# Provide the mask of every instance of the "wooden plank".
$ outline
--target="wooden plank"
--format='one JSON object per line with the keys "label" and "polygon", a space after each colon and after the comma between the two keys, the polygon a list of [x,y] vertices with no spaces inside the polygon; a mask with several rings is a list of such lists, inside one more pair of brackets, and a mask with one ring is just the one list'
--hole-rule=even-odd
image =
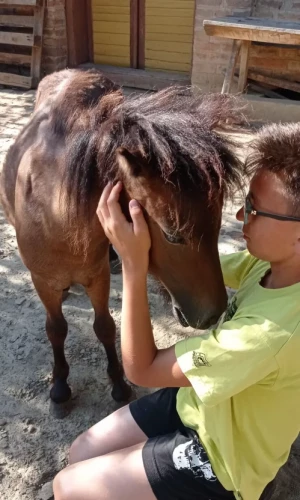
{"label": "wooden plank", "polygon": [[[149,7],[148,5],[146,11],[148,16],[156,16],[158,15],[162,17],[169,17],[170,15],[170,9],[165,8],[164,2],[162,6],[162,7],[153,8],[152,5],[151,3]],[[194,7],[190,8],[180,8],[175,9],[173,6],[172,11],[172,17],[178,17],[182,18],[185,17],[189,18],[193,18],[194,11]]]}
{"label": "wooden plank", "polygon": [[171,52],[166,52],[165,50],[157,51],[153,51],[148,49],[148,46],[146,49],[146,61],[150,59],[151,60],[156,60],[176,63],[177,61],[180,65],[182,63],[186,63],[186,64],[190,63],[191,59],[191,52],[186,54],[187,53],[176,53],[175,51]]}
{"label": "wooden plank", "polygon": [[[148,26],[146,25],[146,32],[148,36],[148,33],[154,33],[158,34],[163,33],[170,33],[174,34],[174,25],[160,25],[156,24]],[[191,38],[193,35],[193,27],[185,26],[177,26],[176,29],[178,34],[182,34],[189,35]]]}
{"label": "wooden plank", "polygon": [[289,81],[281,78],[260,74],[253,70],[249,70],[248,75],[249,79],[262,83],[264,83],[273,86],[273,87],[282,88],[300,93],[300,83],[294,82]]}
{"label": "wooden plank", "polygon": [[247,84],[248,71],[249,57],[251,42],[252,41],[243,41],[241,45],[240,53],[241,52],[240,68],[238,84],[238,92],[244,92],[245,89]]}
{"label": "wooden plank", "polygon": [[299,23],[286,22],[282,21],[276,21],[268,19],[226,17],[228,18],[218,18],[210,20],[204,20],[203,24],[206,34],[210,36],[216,36],[234,39],[255,41],[260,42],[281,44],[298,45],[300,44],[300,32]]}
{"label": "wooden plank", "polygon": [[169,33],[146,33],[146,42],[148,41],[167,42],[174,43],[172,42],[185,43],[191,43],[191,34],[181,34],[173,32]]}
{"label": "wooden plank", "polygon": [[68,66],[75,67],[83,63],[90,61],[90,34],[89,30],[90,24],[90,18],[88,14],[88,8],[86,0],[68,0],[66,3],[66,23],[67,29],[68,51]]}
{"label": "wooden plank", "polygon": [[116,34],[115,36],[109,37],[108,37],[107,33],[94,33],[93,36],[94,41],[94,45],[108,45],[112,43],[116,46],[126,46],[129,52],[130,40],[130,35],[128,34]]}
{"label": "wooden plank", "polygon": [[223,94],[226,93],[230,93],[231,85],[233,80],[234,72],[238,57],[240,51],[241,43],[240,41],[234,40],[233,42],[231,54],[230,58],[226,72],[222,89],[221,93]]}
{"label": "wooden plank", "polygon": [[160,16],[160,13],[158,8],[157,11],[156,15],[152,16],[148,15],[146,16],[147,28],[147,30],[149,26],[156,26],[160,25],[162,26],[171,25],[177,30],[178,27],[187,27],[193,29],[194,23],[193,14],[192,10],[190,17],[182,17],[184,18],[178,17],[174,17],[170,15],[168,17]]}
{"label": "wooden plank", "polygon": [[6,73],[0,73],[0,84],[11,86],[15,86],[24,88],[29,89],[31,88],[31,77],[27,77],[19,75],[12,74]]}
{"label": "wooden plank", "polygon": [[41,68],[42,46],[42,42],[44,21],[45,5],[45,0],[40,1],[40,5],[36,7],[35,11],[33,32],[34,36],[34,45],[32,51],[31,73],[32,81],[32,87],[37,88],[39,82],[41,77]]}
{"label": "wooden plank", "polygon": [[139,19],[138,21],[139,25],[138,52],[138,68],[142,70],[146,69],[145,68],[145,48],[146,40],[145,42],[146,30],[146,0],[139,0],[139,13],[138,15]]}
{"label": "wooden plank", "polygon": [[0,52],[0,63],[5,64],[26,65],[30,65],[31,63],[31,55],[18,54],[12,53]]}
{"label": "wooden plank", "polygon": [[147,49],[156,51],[155,50],[159,51],[163,50],[165,52],[173,52],[181,54],[191,54],[192,52],[192,45],[190,41],[188,42],[190,43],[185,43],[173,41],[161,43],[161,41],[157,41],[156,39],[153,41],[147,39]]}
{"label": "wooden plank", "polygon": [[1,32],[0,30],[0,43],[3,44],[19,45],[24,46],[30,46],[32,47],[34,43],[34,39],[33,34],[28,34],[13,32]]}
{"label": "wooden plank", "polygon": [[129,7],[130,5],[130,0],[92,0],[92,7],[94,11],[101,11],[102,7]]}
{"label": "wooden plank", "polygon": [[162,8],[169,9],[172,13],[173,9],[191,9],[194,11],[195,4],[195,0],[162,0],[151,0],[147,0],[147,8],[159,8],[164,7]]}
{"label": "wooden plank", "polygon": [[94,31],[94,33],[105,33],[113,35],[121,33],[122,34],[130,34],[130,24],[128,23],[112,22],[102,22],[98,21],[93,23]]}
{"label": "wooden plank", "polygon": [[36,6],[39,1],[40,0],[0,0],[0,5],[4,7],[8,7],[20,5],[18,6]]}
{"label": "wooden plank", "polygon": [[[118,23],[119,22],[125,23],[129,23],[131,14],[128,11],[128,14],[120,14],[120,13],[116,16],[117,15],[113,13],[109,14],[104,14],[99,12],[93,16],[94,23],[99,22],[115,22],[117,18]],[[133,0],[134,3],[138,0]]]}
{"label": "wooden plank", "polygon": [[131,68],[138,68],[138,11],[138,0],[131,0],[130,9],[130,64]]}
{"label": "wooden plank", "polygon": [[32,16],[7,15],[6,15],[0,15],[0,26],[13,27],[27,27],[32,28],[34,24],[34,17]]}
{"label": "wooden plank", "polygon": [[128,47],[126,46],[111,45],[107,43],[106,45],[97,44],[95,45],[95,49],[98,55],[109,56],[115,56],[128,57]]}

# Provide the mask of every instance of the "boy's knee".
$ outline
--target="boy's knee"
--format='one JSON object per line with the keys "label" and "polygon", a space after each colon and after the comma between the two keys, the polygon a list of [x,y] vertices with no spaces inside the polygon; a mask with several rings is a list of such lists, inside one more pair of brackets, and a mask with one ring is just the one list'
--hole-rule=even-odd
{"label": "boy's knee", "polygon": [[88,459],[88,442],[87,435],[88,434],[84,433],[77,437],[77,438],[73,443],[70,448],[69,455],[69,464],[71,465]]}
{"label": "boy's knee", "polygon": [[72,498],[72,493],[70,490],[69,485],[70,487],[70,482],[68,478],[67,477],[67,472],[66,474],[67,469],[64,470],[58,473],[53,482],[53,488],[54,496],[55,500],[71,500]]}

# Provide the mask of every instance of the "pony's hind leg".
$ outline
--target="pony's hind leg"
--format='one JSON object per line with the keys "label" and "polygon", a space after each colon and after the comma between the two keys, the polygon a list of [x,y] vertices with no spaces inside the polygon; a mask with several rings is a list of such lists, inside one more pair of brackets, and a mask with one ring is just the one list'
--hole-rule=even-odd
{"label": "pony's hind leg", "polygon": [[94,330],[98,339],[103,343],[107,355],[108,363],[107,371],[113,383],[112,396],[115,401],[120,402],[128,401],[132,392],[131,388],[125,381],[123,368],[118,358],[115,345],[116,329],[114,321],[109,312],[108,306],[110,279],[108,266],[99,277],[88,287],[86,287],[86,291],[92,303],[95,313]]}
{"label": "pony's hind leg", "polygon": [[54,290],[43,280],[39,276],[32,274],[32,279],[38,294],[46,310],[47,315],[46,322],[46,332],[49,340],[52,346],[54,357],[53,382],[53,386],[50,392],[51,399],[56,403],[63,403],[69,400],[71,396],[71,390],[67,382],[69,371],[69,366],[65,358],[64,349],[64,345],[68,330],[68,326],[62,312],[62,306],[63,290],[59,291]]}

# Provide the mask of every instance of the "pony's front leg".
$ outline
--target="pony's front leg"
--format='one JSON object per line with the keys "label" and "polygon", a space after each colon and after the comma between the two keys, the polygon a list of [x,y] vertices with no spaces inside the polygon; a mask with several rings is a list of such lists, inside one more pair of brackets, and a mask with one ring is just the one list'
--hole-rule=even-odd
{"label": "pony's front leg", "polygon": [[47,335],[52,346],[54,356],[53,385],[50,392],[51,399],[56,403],[63,403],[69,400],[71,396],[71,390],[67,382],[67,380],[69,373],[69,366],[65,358],[64,349],[64,345],[68,330],[68,325],[62,313],[62,305],[63,291],[56,291],[49,287],[39,276],[32,274],[32,279],[38,294],[47,312],[46,327]]}
{"label": "pony's front leg", "polygon": [[101,274],[95,278],[90,286],[86,287],[86,291],[92,303],[95,313],[94,330],[98,339],[103,343],[108,359],[108,365],[107,372],[113,383],[112,394],[113,399],[118,402],[127,402],[132,394],[131,388],[125,381],[123,368],[118,358],[115,345],[116,329],[114,321],[109,312],[108,303],[109,298],[110,276],[108,262]]}

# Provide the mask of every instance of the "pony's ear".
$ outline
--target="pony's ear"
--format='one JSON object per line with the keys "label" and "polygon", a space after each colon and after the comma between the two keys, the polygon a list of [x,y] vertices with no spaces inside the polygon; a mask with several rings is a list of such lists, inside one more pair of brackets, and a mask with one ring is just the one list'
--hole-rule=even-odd
{"label": "pony's ear", "polygon": [[117,153],[117,157],[119,166],[123,174],[135,177],[141,176],[143,169],[144,159],[139,151],[133,152],[128,151],[126,148],[118,148]]}

